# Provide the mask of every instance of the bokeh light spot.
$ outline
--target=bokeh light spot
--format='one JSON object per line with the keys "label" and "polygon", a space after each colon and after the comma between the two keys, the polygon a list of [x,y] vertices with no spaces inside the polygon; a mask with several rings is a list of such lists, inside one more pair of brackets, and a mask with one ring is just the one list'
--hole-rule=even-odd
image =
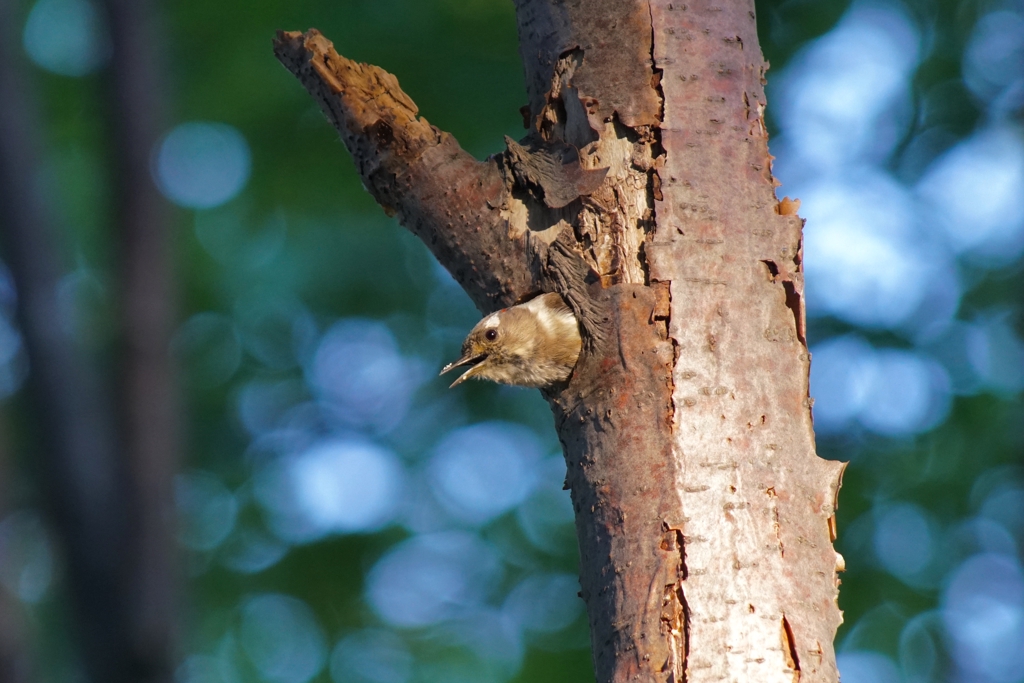
{"label": "bokeh light spot", "polygon": [[12,321],[0,310],[0,400],[16,392],[22,384],[26,376],[27,364],[24,358],[22,337]]}
{"label": "bokeh light spot", "polygon": [[53,552],[48,534],[40,517],[32,511],[22,510],[11,514],[0,522],[0,584],[25,603],[38,603],[46,594],[52,581],[54,564]]}
{"label": "bokeh light spot", "polygon": [[909,237],[915,214],[907,191],[889,179],[879,174],[865,174],[850,181],[819,182],[806,187],[802,194],[808,223],[804,233],[804,258],[808,283],[808,314],[814,316],[830,314],[858,325],[887,328],[898,327],[918,310],[932,286],[931,278],[946,275],[934,258],[928,259],[921,243],[916,243]]}
{"label": "bokeh light spot", "polygon": [[973,93],[983,100],[988,101],[992,100],[1014,81],[1021,82],[1024,78],[1024,18],[1017,12],[1004,10],[987,13],[976,22],[964,54],[964,82]]}
{"label": "bokeh light spot", "polygon": [[1011,485],[1005,485],[997,488],[988,495],[981,507],[981,514],[1000,523],[1007,528],[1016,532],[1019,538],[1024,539],[1024,489]]}
{"label": "bokeh light spot", "polygon": [[901,578],[911,577],[925,570],[933,557],[933,533],[932,526],[926,512],[917,505],[901,503],[886,506],[876,509],[876,525],[874,537],[874,547],[878,559],[889,572]]}
{"label": "bokeh light spot", "polygon": [[254,358],[268,368],[278,370],[290,368],[299,363],[298,353],[304,332],[313,324],[311,313],[297,301],[254,294],[239,301],[235,307],[235,319],[240,330],[244,347]]}
{"label": "bokeh light spot", "polygon": [[179,125],[170,131],[159,144],[154,161],[153,172],[157,185],[166,197],[180,206],[198,209],[208,209],[221,205],[236,196],[244,187],[249,179],[251,164],[249,147],[243,135],[235,128],[227,124],[207,122],[187,122]]}
{"label": "bokeh light spot", "polygon": [[62,76],[79,77],[91,73],[104,65],[109,59],[111,51],[107,36],[103,29],[103,22],[97,7],[87,0],[38,0],[31,9],[24,28],[23,41],[27,53],[34,63],[46,70]]}
{"label": "bokeh light spot", "polygon": [[344,440],[323,442],[295,458],[289,465],[300,508],[309,520],[322,529],[340,532],[364,532],[378,529],[393,518],[403,484],[404,472],[398,458],[391,452],[367,442]]}
{"label": "bokeh light spot", "polygon": [[1010,312],[1003,312],[986,316],[971,326],[966,341],[966,348],[969,365],[983,381],[986,386],[996,391],[1013,394],[1024,390],[1024,344],[1013,329],[1012,320]]}
{"label": "bokeh light spot", "polygon": [[866,341],[856,335],[848,335],[823,342],[812,348],[810,390],[814,400],[813,412],[816,430],[825,433],[834,433],[846,429],[862,408],[870,387],[871,363],[873,359],[873,349]]}
{"label": "bokeh light spot", "polygon": [[536,482],[541,450],[536,437],[526,428],[509,423],[489,422],[454,430],[437,445],[429,466],[430,478],[436,494],[447,510],[461,520],[472,523],[484,523],[519,504],[531,493]]}
{"label": "bokeh light spot", "polygon": [[238,416],[244,426],[254,437],[275,431],[287,418],[289,412],[297,406],[309,400],[305,385],[300,379],[291,379],[280,381],[267,381],[257,379],[246,384],[237,393],[237,410]]}
{"label": "bokeh light spot", "polygon": [[325,333],[306,371],[308,383],[334,417],[343,424],[386,432],[395,427],[406,415],[414,393],[425,378],[424,373],[417,363],[402,356],[392,333],[385,325],[372,321],[352,318],[338,322]]}
{"label": "bokeh light spot", "polygon": [[538,486],[532,495],[519,505],[516,512],[517,521],[526,536],[534,546],[548,553],[559,555],[568,553],[576,555],[576,539],[574,523],[575,516],[569,492],[563,489],[566,471],[565,461],[560,453],[544,459],[538,468]]}
{"label": "bokeh light spot", "polygon": [[234,527],[238,510],[238,504],[235,497],[218,478],[207,472],[194,471],[177,476],[175,483],[175,497],[180,518],[178,527],[180,540],[188,548],[207,551],[218,547],[231,532]]}
{"label": "bokeh light spot", "polygon": [[850,428],[855,418],[865,428],[885,436],[901,436],[927,431],[942,421],[950,409],[952,392],[948,375],[941,365],[920,353],[894,349],[875,349],[859,337],[852,335],[832,339],[815,346],[812,353],[811,390],[815,400],[814,412],[816,428],[823,434],[840,432]]}
{"label": "bokeh light spot", "polygon": [[237,683],[237,673],[231,665],[222,658],[208,655],[191,655],[178,668],[175,673],[175,683]]}
{"label": "bokeh light spot", "polygon": [[307,604],[293,597],[277,594],[264,594],[249,598],[242,607],[239,635],[243,650],[259,672],[262,678],[270,683],[304,683],[314,677],[323,667],[326,657],[326,646],[323,634],[312,611]]}
{"label": "bokeh light spot", "polygon": [[230,318],[213,312],[205,312],[194,315],[180,327],[172,341],[172,348],[183,365],[188,381],[198,387],[209,388],[221,385],[233,376],[242,361],[242,348],[237,329]]}
{"label": "bokeh light spot", "polygon": [[399,460],[392,452],[363,439],[340,439],[336,438],[313,443],[304,450],[268,460],[256,471],[254,496],[270,514],[268,521],[272,530],[280,539],[293,543],[311,542],[332,533],[374,532],[389,523],[396,514],[404,487],[405,473]]}
{"label": "bokeh light spot", "polygon": [[893,116],[894,112],[908,109],[909,93],[908,75],[916,64],[920,42],[917,30],[905,15],[893,6],[874,3],[855,3],[833,30],[804,48],[779,78],[780,96],[773,100],[779,108],[779,118],[789,142],[804,161],[818,168],[834,168],[858,156],[883,157],[899,139],[906,117]]}
{"label": "bokeh light spot", "polygon": [[862,424],[873,432],[889,436],[900,436],[927,431],[944,420],[950,408],[951,392],[948,376],[940,365],[916,352],[891,349],[878,350],[875,357],[870,387],[860,417]]}
{"label": "bokeh light spot", "polygon": [[479,606],[453,621],[442,625],[439,630],[455,642],[473,653],[479,660],[483,671],[500,676],[499,680],[507,680],[515,676],[521,666],[525,648],[521,632],[517,625],[500,610],[487,606]]}
{"label": "bokeh light spot", "polygon": [[334,683],[406,683],[412,678],[414,659],[402,639],[395,633],[382,629],[366,629],[348,635],[338,642],[330,656],[330,674]]}
{"label": "bokeh light spot", "polygon": [[583,601],[578,597],[579,581],[576,576],[568,574],[534,574],[521,581],[509,594],[502,609],[523,630],[541,633],[549,633],[563,630],[575,621],[583,611]]}
{"label": "bokeh light spot", "polygon": [[222,547],[221,558],[224,565],[234,571],[245,574],[254,574],[262,571],[272,566],[282,559],[288,550],[289,546],[261,531],[250,529],[238,529],[227,539]]}
{"label": "bokeh light spot", "polygon": [[919,614],[907,622],[901,631],[899,641],[899,659],[906,683],[928,683],[935,680],[935,670],[939,662],[939,646],[941,630],[941,622],[938,613],[933,610]]}
{"label": "bokeh light spot", "polygon": [[867,651],[850,651],[837,654],[837,663],[842,683],[901,683],[902,680],[899,671],[893,661],[885,655],[877,652]]}
{"label": "bokeh light spot", "polygon": [[943,597],[943,620],[953,644],[952,653],[959,667],[987,681],[1006,683],[1019,680],[1024,667],[1024,577],[1018,560],[1001,554],[983,553],[968,559],[953,573]]}
{"label": "bokeh light spot", "polygon": [[478,606],[501,577],[501,562],[494,548],[471,533],[450,531],[413,537],[397,545],[378,561],[367,577],[367,600],[377,614],[388,623],[402,627],[421,627],[456,617]]}
{"label": "bokeh light spot", "polygon": [[918,192],[925,201],[931,203],[935,222],[945,230],[952,246],[958,252],[969,252],[993,265],[1004,265],[1017,259],[1024,250],[1024,204],[1020,202],[1021,190],[1024,185],[1024,139],[1018,129],[1007,127],[988,128],[963,141],[937,159],[927,171],[918,186]]}

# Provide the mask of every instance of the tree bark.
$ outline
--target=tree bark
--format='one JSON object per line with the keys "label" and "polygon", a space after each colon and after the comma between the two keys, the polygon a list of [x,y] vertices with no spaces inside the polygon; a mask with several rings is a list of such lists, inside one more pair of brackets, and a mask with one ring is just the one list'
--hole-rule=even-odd
{"label": "tree bark", "polygon": [[752,1],[516,0],[528,100],[528,137],[481,163],[472,159],[447,135],[426,123],[390,73],[340,57],[320,33],[278,33],[275,53],[315,97],[341,134],[371,194],[425,242],[485,314],[543,291],[559,291],[578,314],[586,345],[569,384],[547,393],[566,458],[581,555],[581,586],[589,612],[596,677],[600,681],[837,681],[832,641],[838,624],[834,510],[842,466],[815,456],[808,390],[809,357],[804,336],[801,227],[792,201],[776,201],[763,119],[765,63],[759,50]]}

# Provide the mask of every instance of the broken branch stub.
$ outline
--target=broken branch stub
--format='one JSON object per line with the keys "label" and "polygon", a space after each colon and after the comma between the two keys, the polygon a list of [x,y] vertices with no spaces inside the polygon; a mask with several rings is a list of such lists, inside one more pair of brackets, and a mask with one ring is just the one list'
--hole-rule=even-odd
{"label": "broken branch stub", "polygon": [[509,240],[506,221],[499,215],[507,190],[496,160],[479,162],[463,150],[452,136],[439,130],[418,115],[417,107],[399,86],[396,77],[377,67],[355,62],[338,54],[330,41],[313,28],[306,33],[279,31],[273,47],[279,61],[299,79],[343,138],[368,191],[385,210],[418,236],[457,280],[481,311],[487,312],[510,305],[537,291],[537,284],[527,269],[523,240]]}
{"label": "broken branch stub", "polygon": [[507,154],[479,162],[461,148],[453,136],[436,128],[419,115],[415,103],[400,89],[396,77],[376,66],[358,63],[338,54],[331,43],[315,28],[304,33],[279,31],[274,42],[275,55],[315,99],[348,148],[367,189],[380,205],[421,239],[484,313],[520,302],[542,291],[559,291],[570,303],[588,332],[598,329],[599,319],[582,283],[548,264],[548,243],[558,237],[560,228],[544,209],[558,210],[571,219],[580,209],[580,199],[600,189],[608,169],[583,167],[578,149],[566,143],[528,136],[523,146],[509,139]]}

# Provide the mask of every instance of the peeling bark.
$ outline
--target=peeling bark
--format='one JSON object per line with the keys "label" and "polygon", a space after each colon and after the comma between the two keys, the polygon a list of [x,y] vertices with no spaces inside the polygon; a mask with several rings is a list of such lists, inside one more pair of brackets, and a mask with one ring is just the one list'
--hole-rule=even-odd
{"label": "peeling bark", "polygon": [[567,386],[547,394],[566,456],[581,555],[581,593],[587,604],[598,681],[837,681],[832,642],[838,623],[834,511],[841,467],[815,456],[808,393],[809,356],[804,336],[801,224],[794,201],[776,202],[763,120],[765,64],[757,45],[752,1],[668,3],[662,0],[516,1],[529,104],[524,113],[530,134],[483,163],[470,160],[451,137],[428,126],[389,73],[341,58],[318,32],[278,34],[276,54],[318,100],[352,153],[368,190],[427,244],[485,313],[539,291],[560,291],[573,308],[584,332],[585,349]]}
{"label": "peeling bark", "polygon": [[658,171],[663,199],[656,203],[657,227],[647,249],[653,280],[671,282],[670,334],[679,352],[674,374],[675,446],[680,465],[678,489],[686,520],[687,574],[683,587],[688,607],[691,658],[687,680],[836,680],[832,641],[841,616],[836,606],[836,556],[828,532],[842,465],[816,458],[808,394],[809,354],[805,343],[800,218],[776,202],[763,116],[765,63],[758,48],[752,3],[666,2],[652,1],[656,65],[662,69],[666,116],[661,128],[667,163]]}

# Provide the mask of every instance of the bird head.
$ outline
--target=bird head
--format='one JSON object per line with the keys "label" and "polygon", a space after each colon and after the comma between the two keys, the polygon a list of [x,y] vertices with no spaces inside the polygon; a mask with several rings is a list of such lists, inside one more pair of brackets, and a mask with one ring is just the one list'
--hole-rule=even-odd
{"label": "bird head", "polygon": [[444,367],[441,374],[456,368],[470,366],[467,370],[452,383],[452,388],[470,378],[486,379],[500,383],[523,386],[542,387],[557,381],[563,381],[570,375],[580,351],[581,345],[577,322],[572,312],[557,293],[547,293],[525,303],[490,314],[477,323],[463,342],[461,357]]}
{"label": "bird head", "polygon": [[529,339],[524,337],[521,322],[514,319],[519,316],[507,316],[508,309],[489,315],[476,324],[464,340],[460,358],[444,367],[442,374],[454,369],[469,366],[450,386],[453,387],[470,378],[487,379],[498,382],[504,382],[508,374],[511,357],[516,354],[521,355],[532,345]]}

